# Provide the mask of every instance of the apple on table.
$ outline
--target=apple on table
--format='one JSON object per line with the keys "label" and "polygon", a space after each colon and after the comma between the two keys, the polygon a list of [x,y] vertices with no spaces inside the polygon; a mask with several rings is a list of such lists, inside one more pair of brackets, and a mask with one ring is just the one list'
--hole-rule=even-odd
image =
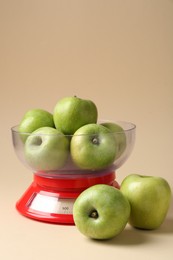
{"label": "apple on table", "polygon": [[130,205],[128,201],[121,191],[111,186],[104,184],[97,184],[90,187],[83,191],[77,198],[74,204],[73,209],[73,216],[75,224],[78,230],[84,235],[90,238],[99,240],[110,239],[116,236],[121,233],[124,229],[128,221],[130,214]]}
{"label": "apple on table", "polygon": [[171,189],[169,184],[164,178],[155,176],[150,176],[135,174],[127,175],[120,185],[120,190],[124,195],[128,199],[131,206],[131,212],[129,220],[129,223],[133,226],[140,229],[155,229],[159,228],[165,219],[170,206],[171,196]]}

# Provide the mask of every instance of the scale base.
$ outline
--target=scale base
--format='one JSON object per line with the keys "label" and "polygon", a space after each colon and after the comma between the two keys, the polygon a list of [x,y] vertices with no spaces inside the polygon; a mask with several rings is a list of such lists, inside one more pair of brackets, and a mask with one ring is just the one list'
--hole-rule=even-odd
{"label": "scale base", "polygon": [[40,221],[58,224],[74,225],[73,214],[73,205],[76,199],[82,191],[91,186],[98,184],[107,184],[119,189],[119,185],[115,179],[115,172],[106,173],[96,176],[96,175],[91,177],[91,175],[87,178],[79,176],[77,178],[67,179],[62,178],[58,179],[58,178],[54,179],[42,177],[38,175],[34,174],[34,180],[26,191],[16,204],[16,209],[23,215],[29,218]]}
{"label": "scale base", "polygon": [[[23,215],[32,219],[45,222],[64,224],[74,224],[72,212],[72,206],[74,202],[75,198],[62,198],[62,192],[61,194],[57,192],[51,192],[40,189],[40,188],[34,181],[16,204],[16,207],[19,212]],[[80,194],[72,194],[76,196]]]}

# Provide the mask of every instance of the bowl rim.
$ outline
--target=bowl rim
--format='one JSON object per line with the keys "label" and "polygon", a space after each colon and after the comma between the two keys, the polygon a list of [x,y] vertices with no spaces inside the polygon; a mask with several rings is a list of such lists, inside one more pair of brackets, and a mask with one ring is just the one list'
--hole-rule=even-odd
{"label": "bowl rim", "polygon": [[[125,132],[126,133],[131,131],[136,130],[136,124],[133,123],[129,121],[115,120],[117,121],[109,120],[99,120],[96,124],[109,123],[113,123],[117,124],[123,128],[123,131],[117,131],[116,134],[120,134]],[[62,132],[63,133],[53,134],[43,134],[45,133],[40,134],[31,132],[21,132],[18,130],[19,124],[15,125],[11,127],[11,132],[13,133],[25,135],[55,135],[64,134],[66,136],[72,136],[75,134],[65,134]],[[128,126],[128,127],[124,129],[122,125],[124,124]],[[81,135],[87,135],[91,136],[92,134],[80,134]],[[114,133],[115,133],[114,131],[109,131],[111,132],[107,134]],[[54,129],[57,129],[55,128],[51,127]],[[94,134],[93,132],[93,136]]]}

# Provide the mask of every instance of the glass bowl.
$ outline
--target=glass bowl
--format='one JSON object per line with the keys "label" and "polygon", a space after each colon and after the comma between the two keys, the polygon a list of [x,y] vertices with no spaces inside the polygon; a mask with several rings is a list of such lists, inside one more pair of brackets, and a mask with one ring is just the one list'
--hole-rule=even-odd
{"label": "glass bowl", "polygon": [[[118,129],[105,132],[104,128],[102,133],[78,134],[71,135],[66,135],[50,133],[45,132],[41,134],[31,133],[20,133],[17,125],[11,128],[12,137],[14,149],[18,158],[26,167],[32,171],[34,177],[32,182],[16,204],[16,209],[24,216],[40,221],[61,224],[74,225],[73,212],[73,206],[76,199],[81,193],[84,190],[91,186],[98,184],[106,184],[118,188],[120,187],[116,179],[116,171],[129,157],[134,147],[136,127],[133,123],[117,121],[113,123],[119,126]],[[98,124],[108,123],[108,121],[103,121]]]}
{"label": "glass bowl", "polygon": [[[85,143],[89,148],[89,141],[97,142],[96,136],[95,134],[85,135],[80,134],[79,136],[70,135],[60,136],[53,134],[20,133],[17,126],[11,127],[12,138],[14,149],[17,156],[22,163],[36,175],[51,178],[57,178],[60,176],[70,176],[83,175],[114,171],[123,165],[130,155],[134,147],[136,130],[135,124],[123,121],[115,121],[114,123],[120,126],[123,130],[102,134],[101,137],[102,141],[91,145],[96,146],[102,145],[103,149],[97,149],[97,150],[93,157],[92,152],[88,152],[85,158],[85,161],[96,161],[96,167],[93,165],[90,166],[80,165],[72,158],[72,138],[74,143],[84,142],[83,143],[82,149],[85,148]],[[109,154],[109,152],[115,149],[114,155],[108,163],[101,164]],[[60,138],[65,138],[68,144],[66,144],[65,151],[63,151],[64,147],[63,143],[64,141]],[[54,139],[57,144],[57,148],[53,145],[49,145]],[[77,157],[81,156],[83,151],[79,150]],[[115,139],[115,144],[111,143],[112,137]],[[106,120],[98,123],[103,123],[112,122]],[[93,158],[97,154],[98,161]],[[83,142],[84,138],[88,140]],[[59,145],[58,143],[63,142]],[[28,153],[28,148],[29,150],[29,156]]]}

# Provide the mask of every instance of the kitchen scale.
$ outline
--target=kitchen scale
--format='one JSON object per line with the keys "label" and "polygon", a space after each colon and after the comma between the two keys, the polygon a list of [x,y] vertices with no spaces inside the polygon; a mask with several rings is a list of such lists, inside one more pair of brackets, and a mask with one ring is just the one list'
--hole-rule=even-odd
{"label": "kitchen scale", "polygon": [[[93,170],[81,170],[71,163],[63,169],[59,170],[49,171],[37,170],[29,166],[25,158],[24,147],[24,143],[21,137],[21,133],[18,132],[18,126],[12,127],[12,135],[13,145],[16,153],[21,162],[33,172],[33,180],[31,184],[21,197],[16,204],[16,209],[23,215],[31,219],[50,223],[72,225],[74,224],[73,215],[73,204],[80,193],[91,186],[98,184],[107,184],[119,189],[119,185],[116,179],[116,171],[127,159],[131,153],[134,147],[136,126],[134,124],[127,122],[115,122],[123,128],[124,132],[122,133],[115,133],[115,137],[121,139],[120,136],[125,133],[126,139],[126,145],[120,156],[116,158],[112,165],[111,165],[105,169],[95,171]],[[31,133],[26,135],[32,135]]]}

